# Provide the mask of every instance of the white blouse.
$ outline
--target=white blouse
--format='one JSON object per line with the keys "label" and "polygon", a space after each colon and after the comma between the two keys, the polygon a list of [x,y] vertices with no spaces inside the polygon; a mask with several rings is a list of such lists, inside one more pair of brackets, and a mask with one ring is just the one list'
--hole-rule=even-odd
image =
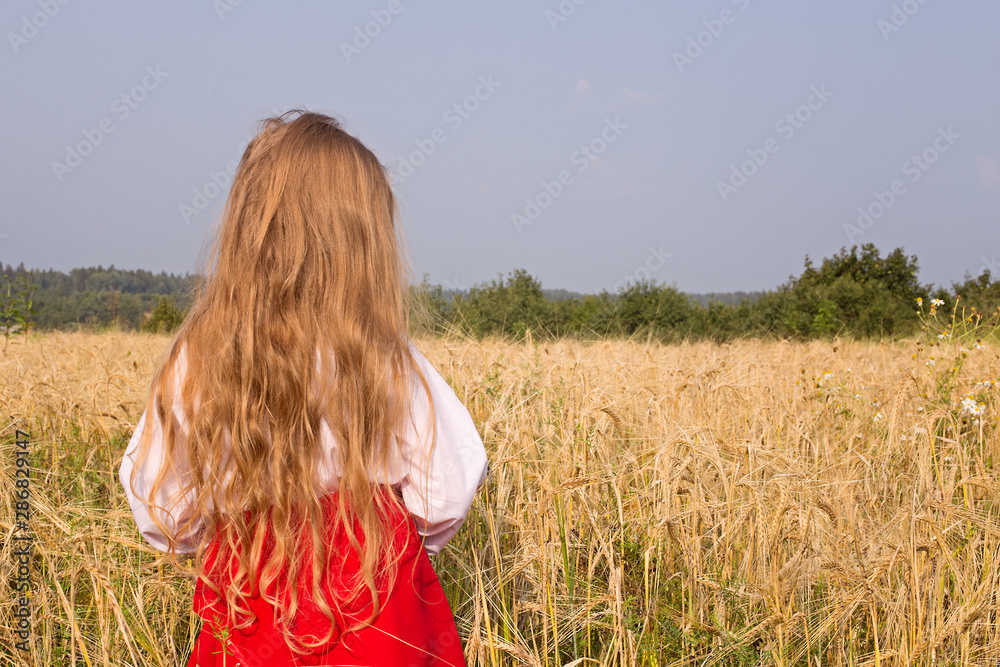
{"label": "white blouse", "polygon": [[[380,475],[376,482],[399,485],[405,505],[411,514],[429,555],[436,555],[459,529],[468,513],[477,490],[486,478],[487,459],[481,438],[468,411],[441,375],[411,343],[411,351],[428,384],[434,407],[435,441],[428,460],[429,411],[427,398],[419,381],[414,379],[411,385],[411,418],[396,436],[402,460]],[[136,493],[131,490],[130,477],[135,466],[135,454],[149,415],[143,411],[120,465],[119,476],[141,534],[156,550],[169,551],[168,541],[152,519],[148,506],[143,502],[163,461],[162,439],[163,431],[159,418],[153,412],[151,452],[136,476]],[[187,508],[190,498],[178,499],[180,485],[175,474],[166,477],[157,494],[156,503],[167,511],[158,511],[161,523],[172,528]],[[330,491],[337,489],[339,477],[329,462],[335,460],[330,455],[337,445],[327,422],[323,418],[320,433],[321,450],[326,455],[318,467],[318,488]],[[180,398],[180,382],[175,382],[176,391],[172,414],[178,429],[180,450],[187,431],[187,422],[182,412]],[[175,551],[190,552],[196,548],[199,527],[190,534],[178,536]],[[186,368],[186,358],[183,348],[177,359],[180,380]]]}

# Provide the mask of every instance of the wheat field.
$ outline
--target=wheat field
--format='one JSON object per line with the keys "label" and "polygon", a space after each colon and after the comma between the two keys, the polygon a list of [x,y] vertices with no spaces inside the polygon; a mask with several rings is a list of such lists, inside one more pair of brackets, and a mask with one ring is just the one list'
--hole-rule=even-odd
{"label": "wheat field", "polygon": [[[1000,375],[997,348],[944,339],[942,344],[832,342],[663,345],[645,341],[531,341],[522,343],[433,338],[415,341],[465,401],[481,431],[490,459],[490,474],[462,531],[434,561],[455,612],[470,665],[802,665],[1000,665],[1000,463],[994,382]],[[142,408],[149,379],[169,340],[152,334],[114,333],[44,333],[15,341],[0,355],[0,529],[0,571],[12,585],[0,587],[0,663],[35,665],[182,665],[198,626],[191,612],[192,582],[146,545],[137,532],[116,475],[121,456]],[[33,549],[30,654],[15,648],[14,429],[30,433]]]}

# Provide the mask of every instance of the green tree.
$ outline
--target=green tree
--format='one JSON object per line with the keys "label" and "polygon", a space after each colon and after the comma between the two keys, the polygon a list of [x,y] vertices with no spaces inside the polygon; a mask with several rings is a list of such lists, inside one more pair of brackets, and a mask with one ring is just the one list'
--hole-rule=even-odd
{"label": "green tree", "polygon": [[918,325],[915,309],[915,299],[928,291],[917,280],[918,265],[916,256],[906,256],[900,247],[883,258],[872,243],[859,248],[843,249],[831,258],[824,259],[820,267],[816,269],[807,256],[803,273],[778,290],[786,305],[780,327],[786,335],[802,337],[828,336],[840,332],[868,338],[897,335],[914,330]]}
{"label": "green tree", "polygon": [[692,304],[688,298],[674,287],[646,281],[627,284],[618,294],[618,316],[622,332],[626,335],[643,334],[650,333],[664,340],[679,340],[691,335],[694,323],[695,314],[698,307]]}
{"label": "green tree", "polygon": [[961,306],[968,308],[974,308],[986,316],[994,315],[1000,307],[1000,280],[994,281],[989,270],[985,269],[976,279],[966,275],[964,282],[951,286],[955,296],[959,298]]}
{"label": "green tree", "polygon": [[35,324],[35,314],[33,297],[36,287],[27,271],[26,272],[21,264],[18,268],[19,274],[15,280],[11,280],[8,275],[4,275],[5,287],[0,294],[0,331],[4,338],[5,351],[11,337],[19,335],[26,336]]}
{"label": "green tree", "polygon": [[173,296],[161,296],[149,319],[141,327],[143,331],[155,333],[170,333],[176,330],[184,320],[184,314],[176,307]]}
{"label": "green tree", "polygon": [[506,281],[500,276],[489,283],[473,286],[466,297],[455,298],[455,315],[457,322],[479,337],[490,335],[512,336],[519,339],[524,337],[529,328],[545,336],[551,333],[553,306],[543,295],[540,282],[521,268],[510,273]]}

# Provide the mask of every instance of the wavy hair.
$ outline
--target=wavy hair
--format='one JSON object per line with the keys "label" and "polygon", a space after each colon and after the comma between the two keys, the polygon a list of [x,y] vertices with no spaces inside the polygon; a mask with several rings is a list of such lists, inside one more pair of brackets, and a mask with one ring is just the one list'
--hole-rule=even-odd
{"label": "wavy hair", "polygon": [[[249,625],[247,598],[256,590],[277,608],[276,620],[290,646],[301,652],[329,641],[335,634],[369,624],[380,611],[379,590],[395,578],[402,548],[386,517],[403,506],[397,494],[381,493],[378,480],[389,477],[400,459],[394,432],[407,419],[408,399],[417,379],[430,399],[427,383],[415,363],[408,342],[408,289],[397,208],[386,170],[373,153],[330,116],[298,110],[263,120],[241,158],[221,220],[210,242],[194,304],[153,377],[146,405],[163,423],[162,460],[150,460],[150,428],[142,433],[132,483],[145,458],[158,472],[147,497],[154,500],[167,483],[175,484],[186,509],[168,523],[157,516],[168,509],[147,500],[153,519],[168,538],[172,554],[183,535],[197,535],[193,571],[223,602],[230,626]],[[333,599],[322,589],[332,562],[344,562],[342,554],[331,554],[329,518],[322,507],[337,492],[334,518],[361,564],[346,599]],[[331,622],[328,634],[314,643],[294,636],[290,629],[306,598]],[[350,627],[337,627],[361,598],[370,613]],[[186,438],[173,418],[169,399],[177,390],[186,422]],[[328,461],[319,440],[324,419],[337,445]],[[225,584],[205,566],[211,559],[229,572]],[[183,350],[187,369],[180,386],[173,371]],[[338,483],[333,490],[319,484],[324,465]]]}

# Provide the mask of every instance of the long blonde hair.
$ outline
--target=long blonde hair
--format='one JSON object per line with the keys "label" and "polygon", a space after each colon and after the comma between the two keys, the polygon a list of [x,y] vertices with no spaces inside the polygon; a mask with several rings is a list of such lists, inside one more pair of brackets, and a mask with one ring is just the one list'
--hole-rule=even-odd
{"label": "long blonde hair", "polygon": [[[329,600],[320,586],[331,556],[326,548],[322,499],[327,490],[315,483],[319,466],[330,465],[339,473],[336,520],[360,558],[361,567],[353,595],[371,595],[371,613],[357,627],[370,623],[379,611],[379,583],[394,579],[400,553],[385,519],[390,506],[402,507],[396,494],[382,494],[372,480],[388,474],[398,459],[393,431],[407,418],[408,397],[415,377],[431,398],[408,344],[408,277],[402,257],[397,208],[386,170],[373,153],[332,118],[316,113],[296,111],[264,120],[243,155],[209,253],[196,300],[152,382],[146,410],[155,410],[163,426],[163,462],[147,498],[155,498],[167,479],[177,479],[189,509],[172,525],[162,525],[153,506],[152,517],[175,546],[179,537],[202,526],[193,569],[224,601],[230,624],[239,627],[249,623],[247,597],[259,581],[261,592],[276,583],[283,587],[270,601],[281,611],[276,616],[290,646],[319,646],[340,630],[333,622],[344,600]],[[311,582],[311,597],[331,622],[330,634],[316,643],[300,642],[288,632],[300,603],[296,582]],[[183,347],[187,368],[180,392],[188,437],[179,444],[169,399],[175,393],[173,369]],[[220,587],[205,573],[204,557],[213,538],[231,571],[232,585]],[[337,444],[333,461],[321,461],[320,420],[325,419]],[[150,450],[147,428],[139,445],[137,471]]]}

